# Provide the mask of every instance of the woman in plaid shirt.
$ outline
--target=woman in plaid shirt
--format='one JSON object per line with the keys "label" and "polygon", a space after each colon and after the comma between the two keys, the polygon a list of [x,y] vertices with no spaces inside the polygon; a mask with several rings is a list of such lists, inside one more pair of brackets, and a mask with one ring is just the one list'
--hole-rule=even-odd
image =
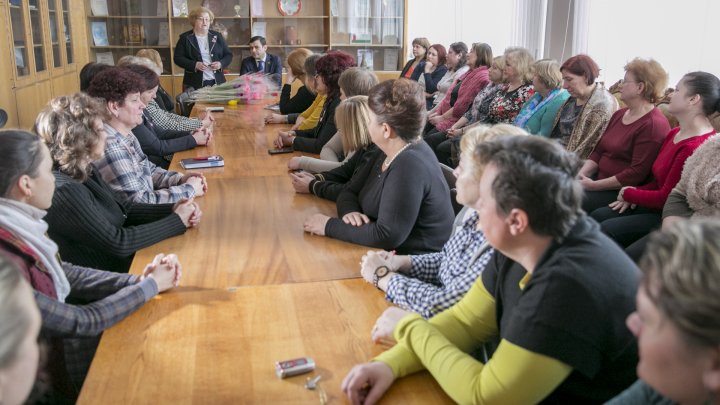
{"label": "woman in plaid shirt", "polygon": [[100,72],[92,81],[87,92],[91,96],[104,99],[111,115],[110,120],[105,122],[105,129],[107,136],[104,156],[92,164],[113,190],[127,200],[146,203],[174,203],[184,198],[190,198],[203,195],[207,190],[207,185],[203,174],[189,172],[185,175],[173,171],[169,171],[155,166],[142,151],[139,142],[131,132],[133,128],[142,123],[144,105],[139,95],[143,89],[142,78],[127,69],[113,67]]}
{"label": "woman in plaid shirt", "polygon": [[[396,256],[392,252],[380,251],[370,251],[362,258],[361,273],[364,279],[386,293],[386,299],[400,307],[391,307],[378,319],[372,333],[373,341],[394,344],[392,334],[396,324],[403,316],[414,311],[427,319],[451,307],[465,295],[487,264],[494,251],[488,244],[483,233],[479,228],[478,215],[473,209],[468,218],[464,210],[458,215],[465,220],[461,227],[457,228],[440,252],[421,255],[412,255]],[[478,199],[478,186],[481,173],[473,158],[473,152],[478,144],[502,136],[527,134],[524,130],[505,124],[500,124],[493,127],[481,126],[470,131],[462,138],[461,145],[462,150],[460,165],[454,171],[457,181],[457,202],[471,208]]]}
{"label": "woman in plaid shirt", "polygon": [[[0,131],[0,199],[0,253],[14,262],[31,286],[42,317],[41,335],[49,344],[47,368],[54,397],[47,402],[74,401],[88,369],[101,333],[131,314],[156,295],[178,284],[182,269],[175,255],[158,255],[141,276],[113,273],[77,266],[60,260],[57,245],[46,236],[48,225],[42,219],[52,202],[55,178],[52,172],[53,162],[48,149],[37,135],[18,130]],[[70,299],[81,300],[87,305],[73,305],[65,302]]]}

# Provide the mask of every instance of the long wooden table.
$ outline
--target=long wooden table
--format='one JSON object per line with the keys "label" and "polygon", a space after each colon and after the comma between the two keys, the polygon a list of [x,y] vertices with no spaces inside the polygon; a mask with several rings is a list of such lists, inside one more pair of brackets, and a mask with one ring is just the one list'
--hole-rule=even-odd
{"label": "long wooden table", "polygon": [[[78,401],[79,404],[208,403],[288,403],[319,403],[319,393],[302,387],[307,375],[280,380],[274,374],[274,361],[311,356],[318,366],[312,375],[322,374],[321,386],[327,393],[329,403],[347,403],[339,384],[353,365],[368,360],[383,350],[370,341],[370,329],[387,305],[382,294],[359,278],[359,259],[368,248],[302,232],[304,218],[316,211],[335,216],[335,204],[313,196],[295,194],[287,175],[286,163],[294,154],[269,156],[267,150],[280,125],[262,127],[263,106],[246,104],[216,115],[215,139],[211,145],[176,154],[170,169],[181,170],[177,163],[181,158],[219,154],[224,156],[226,167],[204,170],[210,188],[207,195],[196,199],[204,211],[200,227],[138,252],[130,272],[138,274],[157,252],[177,253],[184,267],[182,286],[159,296],[118,325],[105,332]],[[382,401],[390,404],[451,403],[429,374],[421,373],[397,382]]]}

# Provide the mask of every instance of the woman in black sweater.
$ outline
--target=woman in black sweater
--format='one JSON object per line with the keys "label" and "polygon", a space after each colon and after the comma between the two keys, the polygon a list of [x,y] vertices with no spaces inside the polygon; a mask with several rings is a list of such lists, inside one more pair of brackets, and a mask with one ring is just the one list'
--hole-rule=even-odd
{"label": "woman in black sweater", "polygon": [[[281,90],[279,105],[281,115],[293,114],[298,114],[303,112],[310,107],[315,99],[315,94],[309,91],[305,84],[307,78],[304,65],[307,58],[312,55],[312,51],[306,48],[299,48],[292,51],[288,56],[286,61],[288,66],[285,83]],[[292,84],[297,78],[303,85],[298,89],[295,95],[291,97]]]}
{"label": "woman in black sweater", "polygon": [[316,214],[307,219],[304,225],[305,231],[314,234],[323,235],[350,242],[388,250],[396,249],[398,254],[416,254],[440,251],[450,235],[454,217],[449,189],[433,152],[420,138],[426,115],[424,92],[420,85],[406,79],[384,81],[373,88],[369,96],[370,120],[369,130],[373,143],[384,153],[378,153],[365,176],[354,175],[346,189],[339,194],[337,201],[338,218],[331,218],[321,214]]}
{"label": "woman in black sweater", "polygon": [[338,82],[341,73],[351,67],[355,66],[355,60],[348,54],[341,51],[330,51],[316,62],[316,78],[315,87],[319,95],[326,95],[326,100],[323,107],[318,125],[314,129],[280,132],[275,142],[275,146],[279,148],[290,146],[296,151],[301,151],[319,154],[323,147],[332,137],[336,133],[335,110],[340,102],[340,88]]}
{"label": "woman in black sweater", "polygon": [[105,105],[83,93],[68,96],[62,96],[52,100],[36,119],[35,129],[49,147],[55,166],[56,189],[51,206],[45,219],[49,226],[49,237],[58,244],[60,253],[64,260],[83,266],[118,272],[127,272],[136,251],[173,236],[183,234],[188,227],[197,226],[202,212],[191,199],[173,204],[150,204],[124,203],[91,167],[89,162],[102,156],[105,140],[103,121],[108,113]]}

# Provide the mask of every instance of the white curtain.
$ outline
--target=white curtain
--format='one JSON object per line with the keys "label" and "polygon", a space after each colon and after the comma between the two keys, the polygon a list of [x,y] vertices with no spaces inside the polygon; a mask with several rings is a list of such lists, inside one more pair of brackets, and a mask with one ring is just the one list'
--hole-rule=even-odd
{"label": "white curtain", "polygon": [[[588,53],[588,37],[590,18],[590,0],[574,0],[573,27],[573,37],[572,55],[569,56]],[[608,27],[610,29],[614,28]]]}
{"label": "white curtain", "polygon": [[514,0],[513,8],[512,35],[512,44],[526,48],[537,59],[542,59],[545,45],[545,32],[547,16],[547,0]]}

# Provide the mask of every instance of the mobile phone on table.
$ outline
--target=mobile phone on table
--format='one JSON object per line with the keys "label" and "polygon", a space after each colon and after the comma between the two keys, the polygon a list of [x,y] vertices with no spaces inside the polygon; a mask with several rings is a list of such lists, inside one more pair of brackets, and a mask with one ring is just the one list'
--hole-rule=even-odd
{"label": "mobile phone on table", "polygon": [[224,112],[225,110],[224,106],[210,106],[212,107],[207,107],[207,109],[206,110],[210,112],[221,113],[219,112]]}
{"label": "mobile phone on table", "polygon": [[276,154],[291,153],[294,151],[291,145],[290,147],[277,148],[273,148],[268,150],[268,153],[272,155]]}

